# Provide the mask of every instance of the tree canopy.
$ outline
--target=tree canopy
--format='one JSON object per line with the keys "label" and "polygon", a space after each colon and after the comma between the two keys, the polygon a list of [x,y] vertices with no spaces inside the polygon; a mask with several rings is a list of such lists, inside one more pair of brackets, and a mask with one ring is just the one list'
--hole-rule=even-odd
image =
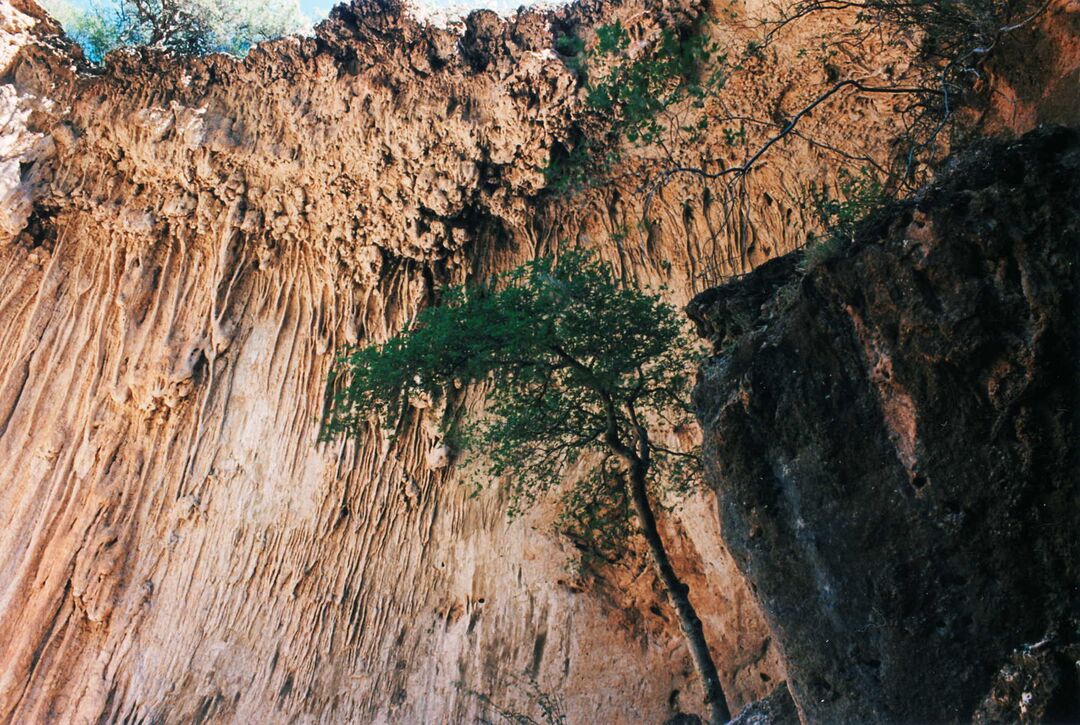
{"label": "tree canopy", "polygon": [[257,42],[307,30],[310,25],[295,0],[105,0],[91,1],[86,8],[77,8],[66,0],[43,0],[42,5],[60,21],[68,35],[81,46],[89,60],[99,63],[108,52],[123,46],[150,46],[188,55],[222,52],[241,55]]}
{"label": "tree canopy", "polygon": [[678,428],[690,422],[688,387],[693,351],[678,312],[657,295],[619,284],[609,267],[580,250],[527,263],[487,284],[450,288],[441,303],[420,313],[411,328],[383,343],[350,349],[338,359],[331,372],[332,396],[324,430],[326,438],[342,432],[361,436],[379,417],[384,425],[401,419],[413,395],[437,397],[454,388],[471,383],[487,382],[488,402],[482,419],[466,424],[458,440],[479,453],[489,473],[506,481],[511,491],[511,514],[532,502],[538,493],[555,485],[585,451],[597,452],[585,486],[568,502],[567,511],[587,514],[601,527],[619,527],[633,510],[660,578],[677,613],[704,690],[712,724],[731,719],[712,656],[687,588],[674,570],[658,528],[649,493],[660,482],[689,486],[698,475],[698,451],[666,448],[651,437],[648,430],[662,424]]}
{"label": "tree canopy", "polygon": [[[483,451],[488,472],[495,476],[512,473],[513,513],[555,482],[584,450],[613,454],[612,441],[629,447],[643,431],[645,417],[677,428],[689,423],[688,389],[693,350],[678,312],[657,295],[618,285],[609,267],[578,250],[553,259],[543,257],[484,284],[447,289],[441,304],[420,312],[410,329],[382,344],[350,349],[336,363],[332,375],[338,386],[327,420],[326,433],[358,432],[368,425],[371,411],[390,423],[399,417],[411,395],[437,396],[464,383],[490,382],[488,404],[483,418],[457,426],[453,432],[457,444]],[[676,451],[654,445],[650,470],[652,479],[689,485],[697,473],[693,451]]]}

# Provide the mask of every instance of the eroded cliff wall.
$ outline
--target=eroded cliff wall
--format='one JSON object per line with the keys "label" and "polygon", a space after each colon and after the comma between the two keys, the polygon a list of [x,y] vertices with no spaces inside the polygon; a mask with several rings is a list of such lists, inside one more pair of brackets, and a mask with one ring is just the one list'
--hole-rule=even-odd
{"label": "eroded cliff wall", "polygon": [[[737,214],[693,177],[676,179],[653,199],[649,232],[635,235],[644,202],[632,169],[597,189],[559,198],[544,190],[551,154],[568,145],[581,108],[581,78],[552,49],[556,35],[620,19],[645,43],[661,28],[692,22],[703,9],[691,2],[586,2],[551,13],[527,12],[510,21],[478,12],[460,33],[420,25],[391,4],[360,3],[338,9],[314,37],[265,43],[245,58],[176,59],[149,52],[121,52],[99,70],[82,65],[54,26],[29,0],[0,4],[0,124],[0,563],[0,721],[138,720],[463,722],[483,708],[478,692],[502,707],[536,714],[538,692],[556,694],[572,722],[646,722],[701,708],[684,645],[643,558],[633,555],[595,572],[581,567],[581,553],[553,531],[550,505],[508,523],[497,486],[473,500],[441,455],[437,410],[416,415],[397,444],[317,443],[325,374],[336,347],[396,332],[444,283],[481,278],[564,244],[590,245],[638,284],[669,283],[675,301],[802,243],[807,179],[828,178],[844,155],[886,157],[900,125],[889,97],[842,96],[804,128],[819,144],[786,139],[755,174]],[[784,676],[765,621],[722,544],[713,498],[702,495],[665,520],[678,568],[690,583],[734,707],[767,692]],[[888,45],[826,63],[806,52],[820,30],[811,26],[749,61],[717,103],[732,115],[788,116],[841,73],[903,78],[907,50]],[[737,5],[708,31],[736,52],[750,41],[756,4]],[[739,157],[719,131],[683,154]]]}

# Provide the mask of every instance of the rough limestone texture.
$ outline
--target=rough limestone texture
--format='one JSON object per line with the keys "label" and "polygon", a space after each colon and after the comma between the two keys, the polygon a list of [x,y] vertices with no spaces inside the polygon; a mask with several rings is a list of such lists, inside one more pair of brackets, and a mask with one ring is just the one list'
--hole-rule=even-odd
{"label": "rough limestone texture", "polygon": [[772,261],[739,282],[696,297],[689,310],[718,352],[702,370],[695,400],[704,429],[708,474],[720,500],[724,537],[762,606],[785,660],[791,691],[803,717],[812,722],[1077,721],[1080,717],[1078,648],[1080,625],[1080,259],[1080,133],[1059,128],[1036,131],[1015,144],[978,145],[917,200],[887,209],[862,226],[855,244],[801,273],[795,255]]}
{"label": "rough limestone texture", "polygon": [[[564,197],[549,193],[544,168],[576,142],[583,99],[583,77],[553,49],[558,35],[575,34],[592,43],[597,25],[620,19],[641,48],[667,27],[684,28],[704,11],[694,0],[587,0],[553,12],[528,11],[508,20],[478,11],[455,30],[423,26],[391,3],[360,2],[338,8],[313,36],[264,43],[245,58],[178,59],[148,51],[119,51],[100,68],[87,66],[31,0],[0,3],[0,410],[0,721],[469,722],[498,708],[540,718],[543,698],[554,695],[571,722],[653,722],[702,711],[699,690],[677,626],[640,549],[598,569],[554,529],[551,502],[510,523],[497,485],[472,500],[438,434],[439,404],[411,415],[396,442],[317,443],[326,371],[339,346],[396,332],[447,283],[486,278],[527,258],[576,243],[594,249],[630,282],[668,283],[674,303],[801,244],[809,222],[808,184],[831,180],[840,166],[889,160],[904,98],[840,94],[817,111],[732,188],[681,175],[653,196],[648,227],[641,227],[645,172],[659,164],[656,149],[639,149],[605,184]],[[730,78],[724,94],[683,116],[746,118],[746,144],[733,146],[718,127],[694,144],[671,147],[681,164],[740,160],[838,76],[904,83],[912,51],[877,33],[860,50],[823,60],[813,52],[824,28],[812,20],[792,26]],[[702,494],[663,519],[676,567],[690,586],[734,710],[771,692],[785,677],[774,638],[723,543],[714,497]],[[756,15],[772,5],[756,1],[726,5],[706,31],[736,59],[761,32]],[[1013,94],[1026,103],[1045,89],[1033,81]]]}
{"label": "rough limestone texture", "polygon": [[[538,717],[541,698],[554,695],[573,722],[653,722],[702,709],[698,686],[673,614],[640,551],[596,571],[554,526],[552,506],[510,523],[497,485],[472,500],[437,433],[438,408],[412,415],[397,442],[317,443],[326,371],[339,346],[396,332],[447,283],[479,279],[563,244],[586,244],[642,285],[669,281],[675,302],[799,243],[806,181],[836,167],[835,150],[786,141],[742,192],[749,203],[735,219],[704,183],[681,177],[655,196],[650,233],[634,236],[642,205],[637,175],[563,199],[544,192],[546,169],[554,152],[572,145],[583,80],[553,49],[556,37],[620,18],[642,44],[700,14],[695,2],[587,2],[552,13],[526,12],[510,20],[478,11],[457,30],[422,26],[391,4],[363,3],[338,8],[313,38],[285,38],[256,48],[245,58],[177,59],[149,51],[119,51],[101,68],[89,68],[32,1],[0,4],[0,452],[0,721],[459,722],[499,708]],[[691,586],[733,708],[769,693],[785,677],[765,622],[722,542],[713,498],[702,494],[663,521],[678,571]],[[798,52],[818,32],[810,27],[797,43],[777,44],[731,83],[727,110],[748,115],[774,95],[793,107],[829,81],[821,62]],[[848,131],[819,124],[830,149],[849,142],[865,153],[886,154],[895,129],[889,98],[838,98],[831,110],[854,122]],[[906,67],[890,55],[840,62],[852,75]],[[740,154],[717,135],[680,154]],[[753,34],[734,25],[714,25],[718,40],[744,46]]]}

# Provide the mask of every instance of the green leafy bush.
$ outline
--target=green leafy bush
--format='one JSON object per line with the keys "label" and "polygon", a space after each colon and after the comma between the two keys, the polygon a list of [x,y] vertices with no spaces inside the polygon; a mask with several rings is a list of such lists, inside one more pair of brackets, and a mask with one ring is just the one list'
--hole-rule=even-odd
{"label": "green leafy bush", "polygon": [[618,161],[618,146],[621,139],[640,145],[658,144],[670,133],[683,134],[684,142],[696,140],[708,125],[708,119],[702,117],[691,125],[684,125],[668,112],[680,103],[687,102],[693,107],[702,108],[706,97],[720,90],[727,78],[726,58],[717,44],[710,42],[700,26],[683,32],[665,28],[656,40],[645,46],[635,47],[627,30],[619,21],[597,28],[595,46],[585,52],[581,39],[562,35],[555,43],[559,52],[573,60],[570,65],[586,75],[587,125],[605,129],[597,139],[582,138],[568,154],[555,156],[548,170],[549,187],[558,193],[586,186]]}
{"label": "green leafy bush", "polygon": [[888,198],[878,177],[868,169],[863,168],[856,175],[843,169],[839,172],[838,195],[832,195],[826,186],[820,190],[812,189],[816,215],[824,232],[820,235],[811,235],[804,249],[800,268],[806,271],[840,255],[854,240],[858,225],[874,211],[882,206]]}
{"label": "green leafy bush", "polygon": [[[637,56],[629,52],[631,44],[630,36],[620,22],[599,27],[597,34],[598,42],[593,54],[612,61],[608,72],[588,87],[588,104],[593,111],[616,120],[616,131],[630,141],[645,144],[656,143],[667,129],[663,113],[682,100],[690,99],[700,107],[706,96],[720,88],[726,78],[722,55],[718,56],[719,46],[709,41],[700,30],[683,35],[671,29],[663,29],[658,40]],[[713,69],[702,77],[703,69],[714,64]]]}
{"label": "green leafy bush", "polygon": [[77,9],[66,0],[42,0],[43,6],[60,21],[69,37],[82,47],[88,60],[99,64],[110,51],[127,46],[154,47],[187,55],[196,55],[219,52],[241,55],[257,42],[293,33],[305,32],[309,25],[295,0],[117,0],[110,2],[93,2],[85,9]]}

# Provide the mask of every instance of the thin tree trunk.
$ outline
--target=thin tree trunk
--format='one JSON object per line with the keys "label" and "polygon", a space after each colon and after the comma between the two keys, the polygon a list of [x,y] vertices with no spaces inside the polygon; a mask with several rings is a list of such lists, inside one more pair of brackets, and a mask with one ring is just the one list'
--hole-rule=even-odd
{"label": "thin tree trunk", "polygon": [[636,514],[661,579],[674,605],[705,692],[705,700],[710,709],[710,721],[712,725],[722,725],[732,718],[721,687],[715,664],[704,636],[702,624],[689,598],[689,587],[680,580],[675,572],[658,531],[655,517],[646,492],[646,470],[642,463],[636,462],[630,465],[631,494]]}

